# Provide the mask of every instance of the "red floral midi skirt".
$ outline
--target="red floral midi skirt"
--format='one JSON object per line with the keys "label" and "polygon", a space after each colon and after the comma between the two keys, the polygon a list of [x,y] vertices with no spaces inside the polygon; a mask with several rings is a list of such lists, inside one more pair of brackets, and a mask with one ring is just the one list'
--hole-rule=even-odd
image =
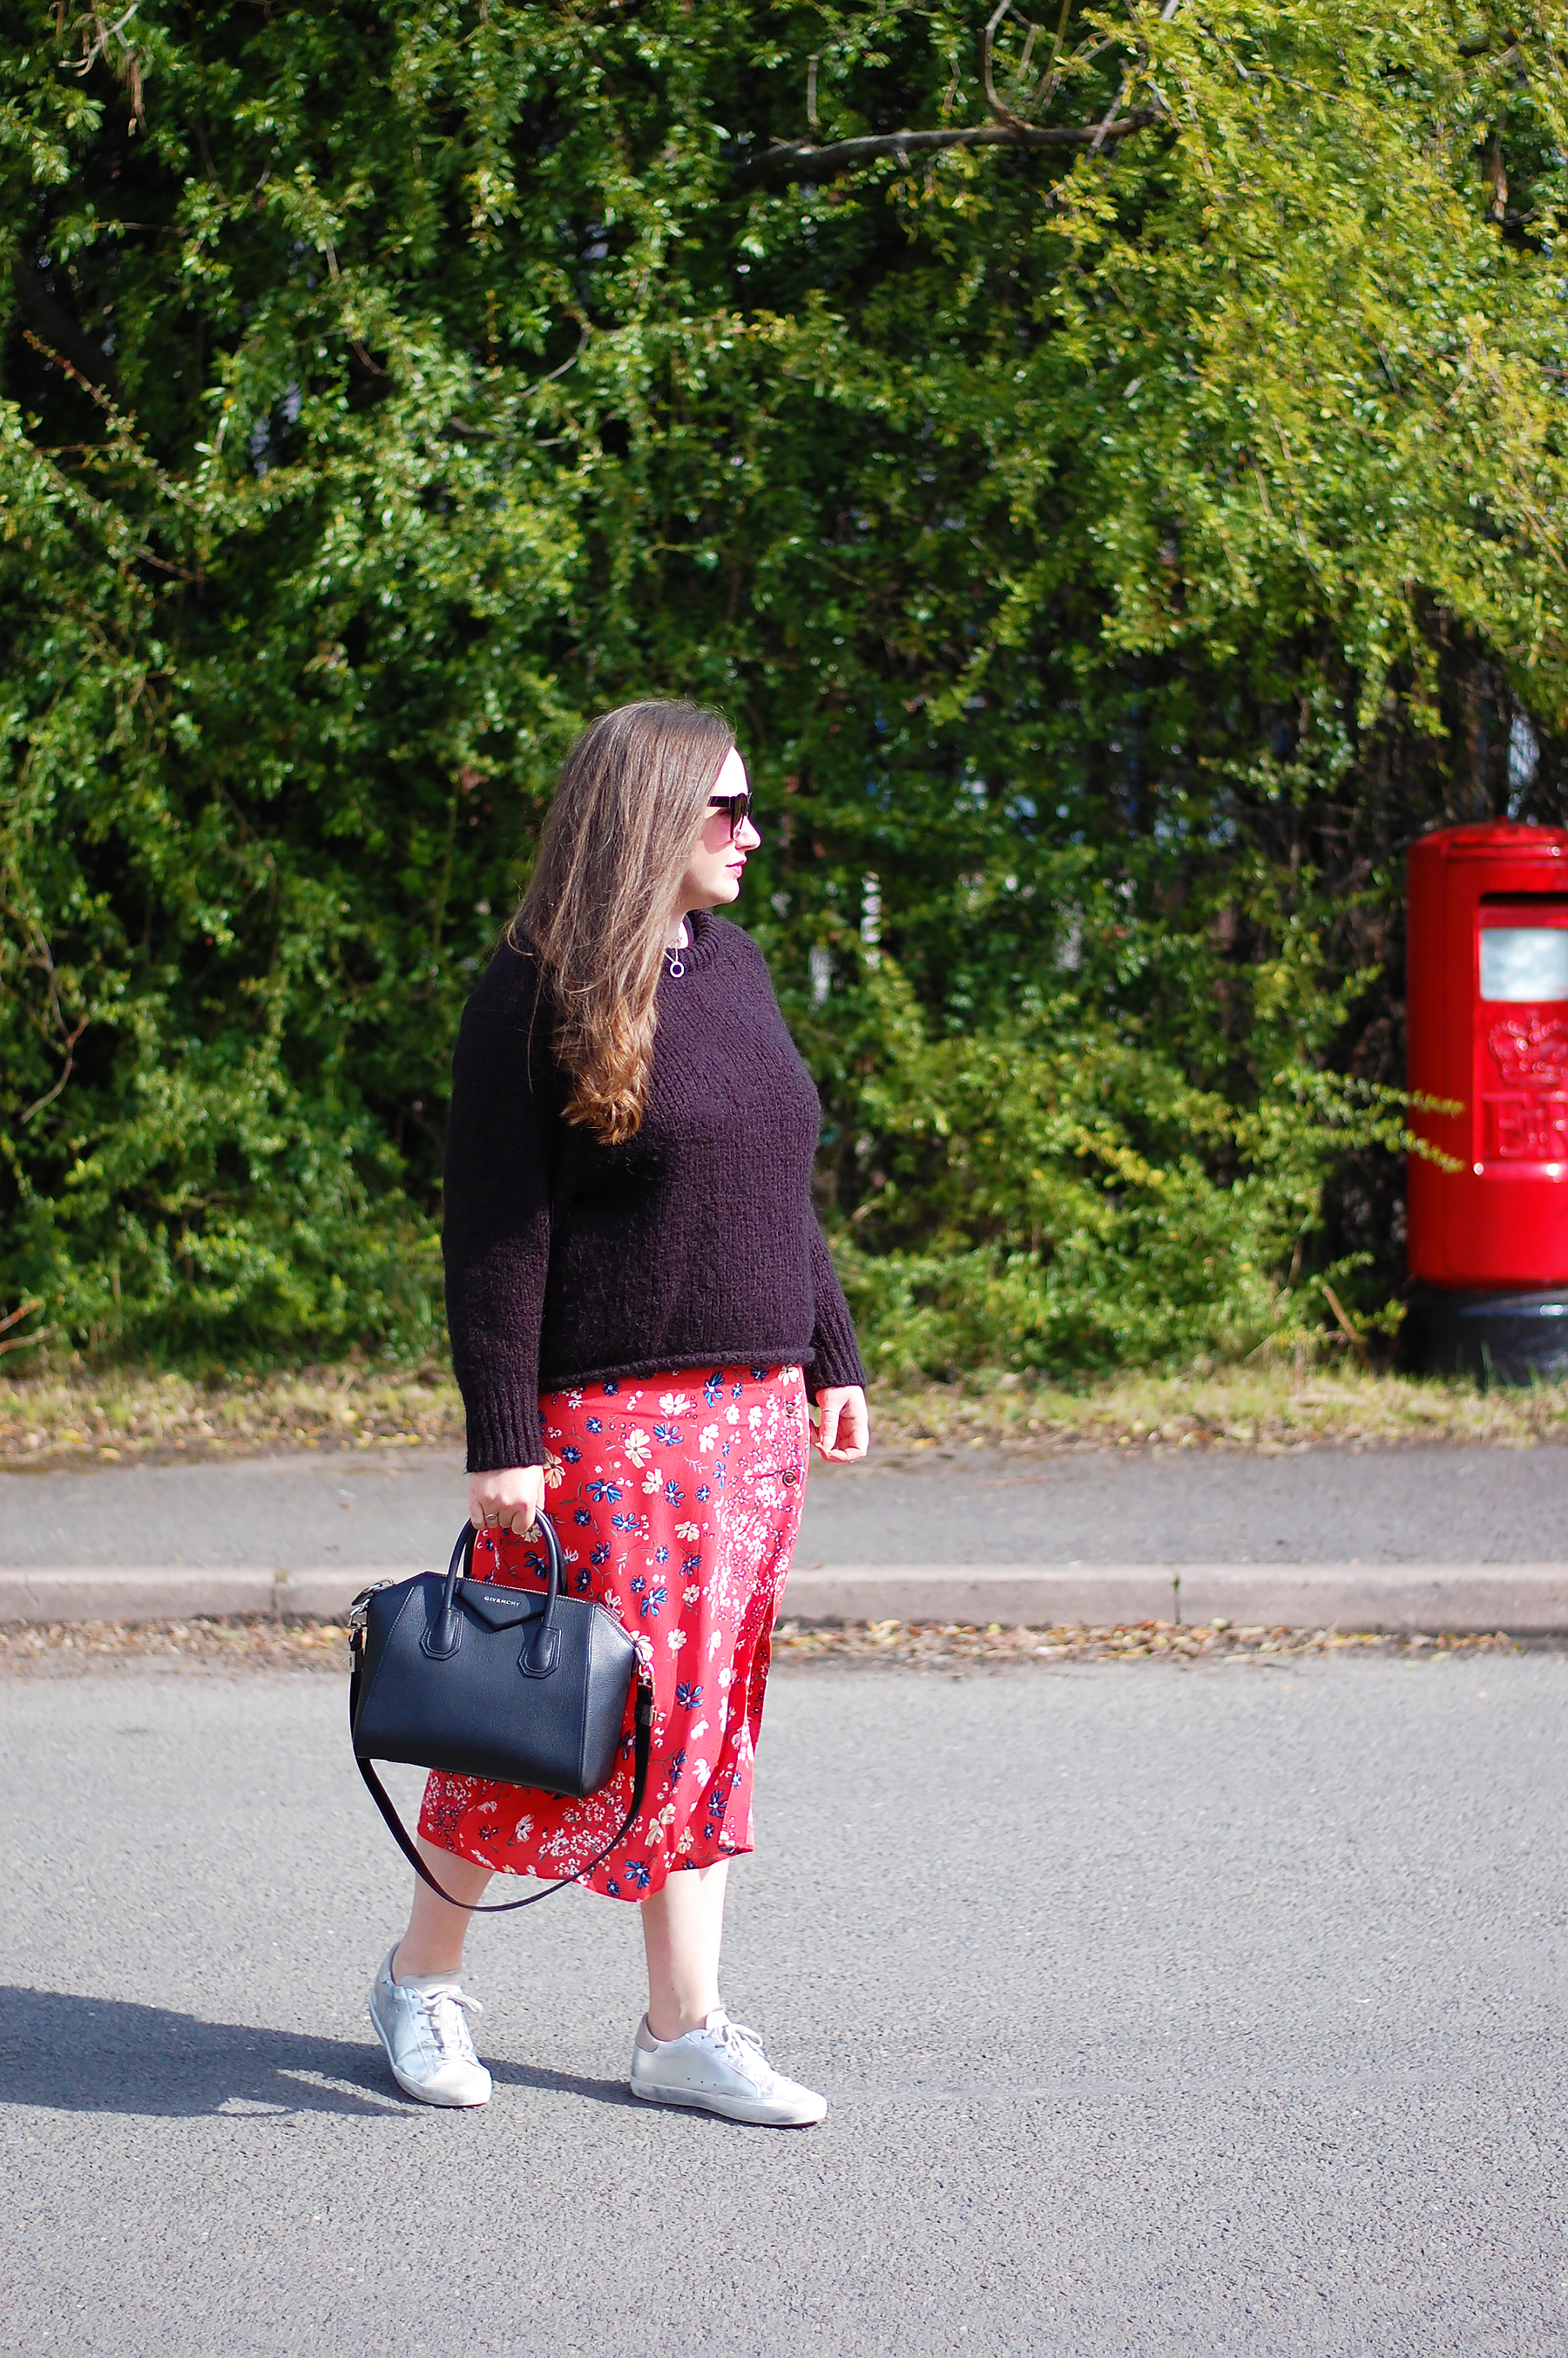
{"label": "red floral midi skirt", "polygon": [[[699,1868],[753,1847],[752,1797],[754,1746],[760,1730],[773,1628],[799,1522],[807,1464],[809,1412],[800,1368],[733,1367],[589,1385],[542,1397],[547,1508],[563,1546],[569,1591],[604,1606],[638,1639],[653,1671],[655,1706],[651,1762],[643,1806],[625,1840],[584,1881],[608,1896],[636,1901],[657,1890],[674,1867]],[[503,1783],[435,1771],[427,1784],[418,1831],[439,1848],[496,1871],[557,1878],[577,1875],[611,1840],[632,1801],[633,1712],[629,1702],[618,1769],[597,1793],[577,1801]],[[476,1542],[474,1574],[524,1588],[545,1586],[544,1558],[512,1534],[481,1533]]]}

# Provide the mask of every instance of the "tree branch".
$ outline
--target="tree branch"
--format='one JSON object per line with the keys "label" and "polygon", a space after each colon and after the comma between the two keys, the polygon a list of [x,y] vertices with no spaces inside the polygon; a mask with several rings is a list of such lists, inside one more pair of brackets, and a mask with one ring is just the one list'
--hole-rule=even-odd
{"label": "tree branch", "polygon": [[[995,88],[993,73],[994,33],[1011,8],[1011,0],[999,0],[999,4],[984,29],[981,38],[981,63],[984,95],[993,115],[999,123],[1016,135],[1029,127],[1021,117],[1004,104]],[[1033,42],[1035,31],[1032,26],[1030,38]]]}
{"label": "tree branch", "polygon": [[48,1338],[54,1331],[44,1327],[28,1336],[10,1338],[0,1342],[0,1353],[28,1347]]}
{"label": "tree branch", "polygon": [[[32,1297],[24,1301],[17,1308],[0,1319],[0,1336],[7,1336],[7,1331],[24,1318],[43,1307],[42,1297]],[[48,1338],[53,1330],[44,1327],[25,1336],[11,1336],[0,1341],[0,1354],[31,1347]]]}
{"label": "tree branch", "polygon": [[[49,942],[37,926],[29,924],[27,929],[32,936],[33,963],[40,967],[46,975],[49,1009],[63,1041],[63,1065],[55,1085],[20,1115],[20,1126],[25,1126],[61,1095],[74,1070],[74,1051],[88,1025],[89,1018],[84,1015],[72,1029],[69,1025],[59,995],[59,979]],[[48,1034],[47,1021],[38,1027]]]}
{"label": "tree branch", "polygon": [[950,148],[998,146],[1035,149],[1093,146],[1130,135],[1159,119],[1159,110],[1150,107],[1097,125],[1009,127],[997,124],[948,131],[901,131],[851,138],[818,147],[804,142],[782,143],[759,156],[737,159],[738,177],[745,179],[776,177],[816,181],[855,168],[886,156],[903,156]]}
{"label": "tree branch", "polygon": [[89,384],[113,395],[115,389],[115,372],[107,355],[96,346],[18,250],[11,257],[12,287],[18,307],[60,356]]}

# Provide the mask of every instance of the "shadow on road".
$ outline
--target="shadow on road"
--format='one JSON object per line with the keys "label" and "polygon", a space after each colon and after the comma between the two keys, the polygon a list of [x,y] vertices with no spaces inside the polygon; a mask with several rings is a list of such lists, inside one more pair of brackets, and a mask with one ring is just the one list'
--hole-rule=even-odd
{"label": "shadow on road", "polygon": [[[421,2109],[398,2094],[368,2031],[364,2044],[309,2034],[210,2022],[172,2009],[0,1985],[0,2104],[64,2111],[165,2117],[330,2113],[351,2115],[415,2114]],[[488,2058],[495,2082],[628,2106],[633,2102],[624,2083]]]}

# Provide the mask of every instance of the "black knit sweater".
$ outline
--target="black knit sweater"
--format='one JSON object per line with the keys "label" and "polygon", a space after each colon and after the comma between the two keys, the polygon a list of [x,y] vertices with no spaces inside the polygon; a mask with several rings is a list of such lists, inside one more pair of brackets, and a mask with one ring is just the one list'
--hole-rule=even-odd
{"label": "black knit sweater", "polygon": [[503,944],[465,1009],[457,1046],[447,1144],[443,1240],[447,1314],[456,1372],[467,1412],[470,1471],[542,1463],[538,1393],[579,1383],[701,1366],[806,1364],[812,1390],[864,1383],[850,1317],[810,1204],[810,1175],[821,1122],[816,1091],[786,1031],[760,949],[740,927],[703,912],[692,917],[683,977],[661,977],[649,1108],[634,1139],[612,1148],[562,1117],[568,1085],[551,1053],[548,1004],[535,1008],[539,979],[534,959]]}

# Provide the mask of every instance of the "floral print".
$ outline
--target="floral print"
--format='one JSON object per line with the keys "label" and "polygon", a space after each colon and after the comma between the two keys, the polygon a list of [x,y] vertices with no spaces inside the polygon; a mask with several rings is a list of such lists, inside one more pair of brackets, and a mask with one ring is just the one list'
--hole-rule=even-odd
{"label": "floral print", "polygon": [[[643,1806],[626,1838],[585,1881],[608,1896],[636,1901],[657,1890],[674,1867],[700,1867],[752,1847],[752,1773],[768,1670],[771,1635],[800,1518],[810,1433],[803,1371],[794,1368],[731,1367],[586,1386],[542,1397],[547,1508],[561,1541],[569,1591],[606,1606],[636,1638],[655,1685],[653,1747]],[[610,1841],[632,1801],[633,1722],[629,1704],[618,1768],[600,1791],[580,1801],[436,1771],[427,1784],[419,1832],[438,1847],[495,1870],[559,1878],[576,1873]],[[481,1533],[476,1544],[474,1574],[521,1587],[544,1586],[544,1558],[514,1536]]]}

